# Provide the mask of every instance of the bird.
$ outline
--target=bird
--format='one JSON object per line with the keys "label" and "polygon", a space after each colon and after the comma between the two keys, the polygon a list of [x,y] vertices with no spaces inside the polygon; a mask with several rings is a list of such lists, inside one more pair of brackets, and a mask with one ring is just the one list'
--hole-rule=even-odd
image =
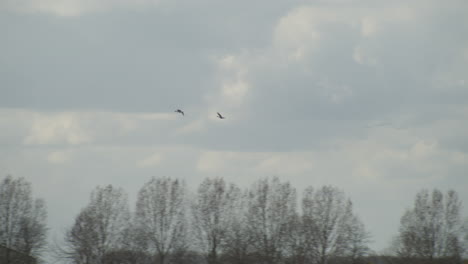
{"label": "bird", "polygon": [[176,112],[182,114],[184,117],[184,112],[182,110],[178,109],[173,112]]}
{"label": "bird", "polygon": [[217,117],[221,119],[225,119],[224,115],[223,117],[218,111],[217,113]]}

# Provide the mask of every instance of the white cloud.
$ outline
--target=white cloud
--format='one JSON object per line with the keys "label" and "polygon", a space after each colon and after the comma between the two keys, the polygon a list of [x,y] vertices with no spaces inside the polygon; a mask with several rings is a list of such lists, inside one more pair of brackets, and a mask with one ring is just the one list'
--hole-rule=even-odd
{"label": "white cloud", "polygon": [[47,155],[47,161],[53,164],[57,164],[64,163],[70,160],[70,155],[69,151],[54,151]]}
{"label": "white cloud", "polygon": [[234,174],[242,175],[253,171],[262,176],[280,175],[284,176],[289,175],[298,175],[311,172],[314,166],[314,156],[312,152],[245,152],[223,151],[206,151],[201,154],[197,164],[197,169],[207,173],[221,173],[225,171],[234,171]]}
{"label": "white cloud", "polygon": [[343,86],[342,90],[334,92],[331,94],[330,99],[333,103],[338,104],[342,103],[345,100],[352,95],[352,89],[347,86]]}
{"label": "white cloud", "polygon": [[323,149],[304,151],[274,152],[203,151],[197,161],[197,169],[201,172],[208,175],[221,175],[225,174],[243,176],[253,174],[259,176],[268,176],[277,175],[310,182],[309,177],[313,177],[316,184],[332,184],[340,186],[352,186],[352,188],[361,188],[354,183],[364,181],[370,181],[374,184],[401,184],[405,182],[412,185],[417,184],[421,186],[427,183],[433,183],[449,176],[443,173],[452,166],[462,166],[467,167],[468,163],[462,164],[468,156],[457,151],[449,151],[440,147],[437,142],[430,138],[421,137],[415,129],[395,129],[391,127],[380,127],[376,129],[370,129],[368,137],[356,141],[352,139],[337,141],[328,149]]}
{"label": "white cloud", "polygon": [[107,10],[115,8],[131,8],[148,7],[158,5],[160,1],[158,0],[19,0],[17,1],[6,1],[6,3],[0,4],[0,9],[3,8],[19,12],[34,13],[46,13],[61,16],[70,17],[79,16],[87,13],[108,11]]}
{"label": "white cloud", "polygon": [[315,155],[311,152],[286,152],[282,153],[266,153],[266,157],[259,161],[259,164],[255,168],[255,170],[264,175],[301,175],[311,173],[313,170],[316,159]]}
{"label": "white cloud", "polygon": [[228,54],[218,59],[218,65],[221,67],[219,68],[230,70],[228,69],[233,69],[235,70],[240,67],[239,62],[234,55],[230,54]]}
{"label": "white cloud", "polygon": [[222,94],[224,98],[232,104],[236,105],[240,105],[242,104],[247,93],[249,89],[249,84],[245,82],[245,81],[241,79],[238,79],[231,83],[224,83],[222,86]]}
{"label": "white cloud", "polygon": [[296,8],[280,19],[274,30],[273,41],[274,48],[279,52],[281,57],[291,61],[300,61],[309,56],[311,52],[318,48],[321,33],[317,27],[319,22],[323,22],[336,20],[335,14],[326,10],[309,7],[303,6],[305,7]]}
{"label": "white cloud", "polygon": [[419,160],[427,159],[428,158],[437,153],[437,143],[435,142],[417,141],[411,148],[409,152],[409,156]]}
{"label": "white cloud", "polygon": [[242,56],[236,56],[229,54],[217,59],[218,71],[218,81],[221,87],[219,96],[213,100],[214,104],[219,104],[224,107],[238,108],[244,104],[251,88],[247,76],[249,70],[247,65],[242,60]]}
{"label": "white cloud", "polygon": [[468,154],[466,153],[456,151],[452,153],[451,154],[451,159],[454,163],[462,165],[464,165],[468,164]]}
{"label": "white cloud", "polygon": [[215,121],[219,121],[216,113],[219,112],[227,118],[231,124],[242,116],[245,111],[244,107],[247,105],[252,89],[249,79],[249,68],[243,55],[236,55],[226,54],[222,56],[215,56],[211,58],[216,70],[213,76],[214,86],[204,94],[204,101],[206,102],[198,112],[195,120],[190,120],[188,124],[177,130],[178,133],[184,134],[203,131],[211,124]]}
{"label": "white cloud", "polygon": [[230,174],[234,174],[239,173],[239,175],[244,174],[241,172],[245,172],[250,170],[258,164],[266,155],[266,153],[256,152],[246,152],[224,151],[203,151],[200,155],[198,159],[197,165],[197,169],[202,172],[207,173],[213,174],[227,172],[225,171],[230,171]]}
{"label": "white cloud", "polygon": [[225,169],[224,159],[219,153],[211,152],[207,152],[202,154],[198,161],[197,165],[197,169],[201,171],[209,172],[210,171],[219,171],[223,169]]}
{"label": "white cloud", "polygon": [[358,63],[360,64],[374,66],[377,64],[377,59],[369,54],[371,53],[367,51],[366,52],[364,47],[358,45],[358,46],[355,47],[353,55],[352,55],[354,60]]}
{"label": "white cloud", "polygon": [[206,120],[202,118],[200,118],[194,121],[188,122],[188,124],[181,127],[177,129],[177,133],[180,134],[188,134],[203,131],[206,127]]}
{"label": "white cloud", "polygon": [[361,21],[361,32],[363,36],[368,37],[372,35],[378,31],[378,24],[376,20],[372,17],[363,17]]}
{"label": "white cloud", "polygon": [[[312,5],[305,5],[293,9],[281,18],[275,27],[273,35],[272,46],[276,55],[283,60],[293,62],[300,62],[308,59],[313,60],[313,55],[327,48],[322,42],[324,38],[334,33],[329,31],[331,25],[345,25],[351,30],[359,31],[362,36],[361,44],[366,42],[368,38],[375,38],[378,33],[385,32],[386,27],[396,24],[406,23],[410,20],[415,18],[414,7],[399,3],[391,3],[386,8],[361,6],[351,7],[319,7]],[[367,53],[363,46],[357,45],[352,56],[359,64],[376,65],[376,58]]]}
{"label": "white cloud", "polygon": [[118,127],[124,130],[124,132],[130,132],[139,129],[143,123],[161,121],[166,121],[175,120],[178,116],[172,113],[120,113],[105,112],[99,113],[102,119],[108,120],[112,123],[114,121],[118,123]]}
{"label": "white cloud", "polygon": [[137,163],[137,166],[143,168],[150,167],[154,167],[158,166],[161,162],[163,158],[162,154],[160,153],[155,153],[145,158]]}
{"label": "white cloud", "polygon": [[0,127],[5,131],[0,138],[0,142],[11,144],[21,143],[25,145],[79,145],[93,143],[100,144],[120,140],[128,141],[132,139],[135,143],[141,141],[141,135],[159,133],[167,131],[178,124],[175,120],[178,116],[174,113],[130,113],[90,111],[62,112],[35,111],[18,109],[0,108]]}
{"label": "white cloud", "polygon": [[57,114],[34,114],[32,120],[31,128],[28,136],[24,140],[25,144],[29,145],[60,144],[68,144],[75,145],[92,142],[92,136],[90,132],[83,128],[82,124],[83,120],[79,115],[72,113],[59,113]]}

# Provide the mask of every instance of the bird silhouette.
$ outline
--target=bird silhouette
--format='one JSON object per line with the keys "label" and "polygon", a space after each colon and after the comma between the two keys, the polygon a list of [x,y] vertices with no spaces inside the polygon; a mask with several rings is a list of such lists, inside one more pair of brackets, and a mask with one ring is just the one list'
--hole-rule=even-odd
{"label": "bird silhouette", "polygon": [[184,117],[184,112],[182,110],[178,109],[173,112],[176,112],[182,114]]}
{"label": "bird silhouette", "polygon": [[221,119],[225,119],[224,115],[223,117],[218,111],[217,113],[217,117]]}

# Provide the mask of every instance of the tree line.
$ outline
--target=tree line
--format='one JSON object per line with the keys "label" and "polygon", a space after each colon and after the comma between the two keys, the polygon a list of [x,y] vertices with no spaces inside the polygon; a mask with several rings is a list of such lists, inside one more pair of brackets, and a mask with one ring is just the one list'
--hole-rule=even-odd
{"label": "tree line", "polygon": [[[16,263],[20,260],[28,259],[28,256],[40,256],[45,249],[47,228],[46,225],[46,217],[47,217],[44,199],[33,199],[31,184],[26,181],[22,178],[14,178],[7,175],[0,184],[0,263],[4,264]],[[26,257],[21,256],[22,252]]]}
{"label": "tree line", "polygon": [[[247,188],[242,188],[221,178],[205,178],[195,190],[189,190],[183,181],[166,177],[151,178],[138,192],[134,211],[130,210],[127,195],[123,189],[110,185],[96,187],[91,193],[88,204],[76,215],[73,223],[66,231],[61,242],[53,246],[54,256],[64,262],[78,264],[166,264],[170,263],[191,264],[199,263],[214,264],[298,264],[369,263],[370,247],[370,235],[363,223],[353,210],[353,204],[343,191],[333,186],[307,187],[300,196],[291,184],[276,177],[259,179]],[[444,194],[436,189],[431,192],[422,189],[416,196],[413,207],[408,209],[401,218],[400,229],[391,246],[392,257],[386,259],[386,263],[461,263],[468,246],[468,231],[461,218],[461,203],[456,192],[451,190]],[[7,176],[0,184],[0,243],[7,247],[39,258],[46,248],[46,210],[43,200],[32,198],[31,187],[24,179]]]}

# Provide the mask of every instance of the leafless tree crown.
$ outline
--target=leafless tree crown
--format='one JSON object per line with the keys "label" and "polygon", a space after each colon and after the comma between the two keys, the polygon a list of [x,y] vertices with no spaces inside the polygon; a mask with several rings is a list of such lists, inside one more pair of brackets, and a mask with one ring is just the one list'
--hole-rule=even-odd
{"label": "leafless tree crown", "polygon": [[[41,199],[33,199],[31,185],[23,178],[14,178],[11,176],[6,176],[0,184],[0,244],[7,248],[38,258],[46,247],[46,232],[47,234],[46,219],[47,215],[46,211],[45,202]],[[7,255],[6,264],[9,260]]]}

